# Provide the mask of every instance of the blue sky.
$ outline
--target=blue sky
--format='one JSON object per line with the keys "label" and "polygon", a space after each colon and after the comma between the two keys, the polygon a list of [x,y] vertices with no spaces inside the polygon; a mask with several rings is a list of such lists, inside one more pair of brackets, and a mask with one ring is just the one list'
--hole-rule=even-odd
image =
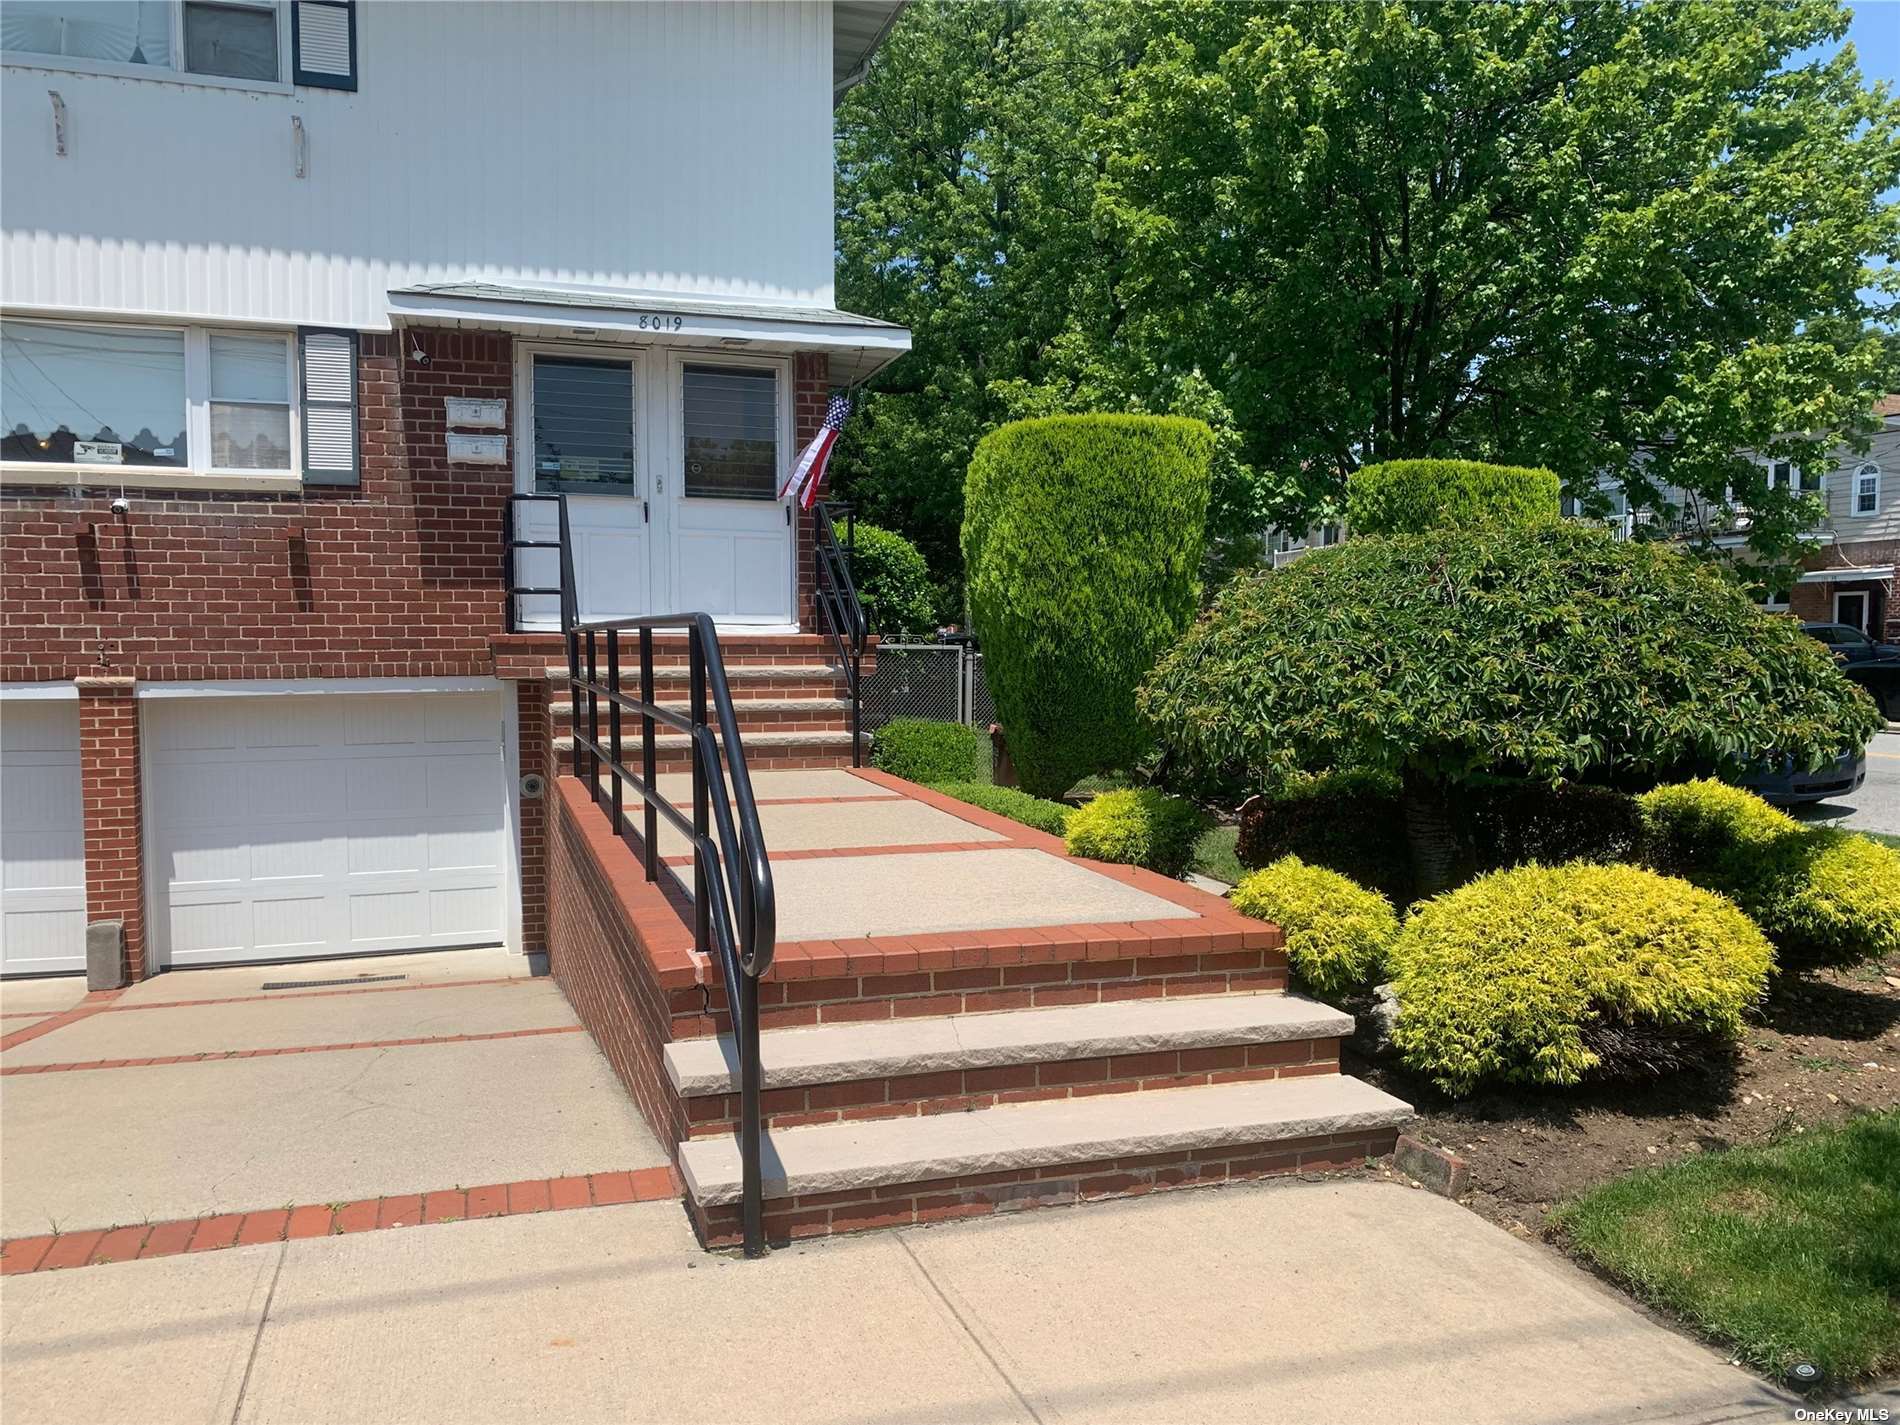
{"label": "blue sky", "polygon": [[1900,0],[1862,0],[1853,6],[1853,17],[1848,36],[1855,47],[1863,74],[1874,79],[1885,79],[1900,90]]}

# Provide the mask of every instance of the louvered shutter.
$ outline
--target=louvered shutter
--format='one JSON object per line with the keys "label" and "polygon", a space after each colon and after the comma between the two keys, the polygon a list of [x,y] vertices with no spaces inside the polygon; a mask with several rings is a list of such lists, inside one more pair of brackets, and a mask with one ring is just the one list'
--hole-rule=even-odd
{"label": "louvered shutter", "polygon": [[292,7],[293,79],[295,84],[353,91],[357,89],[356,8],[354,0],[296,0]]}
{"label": "louvered shutter", "polygon": [[353,486],[360,483],[357,443],[356,392],[356,335],[350,332],[304,329],[299,333],[302,384],[303,478],[307,485]]}

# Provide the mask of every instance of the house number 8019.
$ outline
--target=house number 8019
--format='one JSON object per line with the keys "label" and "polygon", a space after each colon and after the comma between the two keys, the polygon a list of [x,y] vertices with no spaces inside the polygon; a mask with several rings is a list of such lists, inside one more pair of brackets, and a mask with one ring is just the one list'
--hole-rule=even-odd
{"label": "house number 8019", "polygon": [[680,331],[684,324],[684,317],[680,315],[656,315],[640,314],[637,319],[638,330]]}

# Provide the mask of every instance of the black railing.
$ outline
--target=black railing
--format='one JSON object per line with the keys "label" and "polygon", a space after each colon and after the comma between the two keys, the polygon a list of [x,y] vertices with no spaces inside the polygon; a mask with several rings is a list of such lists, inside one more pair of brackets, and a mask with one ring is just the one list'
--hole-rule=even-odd
{"label": "black railing", "polygon": [[[520,600],[527,596],[559,597],[560,602],[559,625],[563,632],[572,627],[578,618],[576,587],[573,579],[567,502],[563,494],[511,493],[508,498],[503,551],[503,585],[507,592],[506,627],[511,632],[522,631]],[[546,549],[559,551],[559,587],[526,584],[521,571],[521,550]],[[522,538],[518,526],[518,513],[529,504],[554,504],[557,510],[558,532],[555,541]]]}
{"label": "black railing", "polygon": [[[861,666],[867,640],[867,623],[853,579],[850,562],[855,551],[855,521],[850,505],[822,501],[814,506],[814,606],[825,632],[829,634],[836,657],[845,671],[851,705],[852,765],[862,765]],[[834,515],[843,515],[846,527],[845,540],[840,543]]]}

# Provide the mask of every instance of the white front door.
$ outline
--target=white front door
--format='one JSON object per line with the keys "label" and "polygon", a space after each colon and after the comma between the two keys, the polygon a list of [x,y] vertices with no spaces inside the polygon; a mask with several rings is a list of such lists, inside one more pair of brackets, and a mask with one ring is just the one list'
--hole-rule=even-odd
{"label": "white front door", "polygon": [[670,427],[665,434],[668,457],[662,464],[673,550],[672,610],[710,613],[722,625],[783,626],[792,625],[795,534],[790,503],[776,497],[791,460],[790,364],[778,358],[679,354],[669,359]]}
{"label": "white front door", "polygon": [[86,886],[77,699],[0,701],[0,972],[11,975],[76,971],[85,969]]}
{"label": "white front door", "polygon": [[506,833],[503,706],[500,692],[408,692],[157,699],[142,705],[153,938],[157,964],[183,966],[501,943],[505,938],[513,848]]}
{"label": "white front door", "polygon": [[[656,587],[653,486],[643,454],[644,442],[647,351],[614,354],[597,349],[523,347],[519,375],[521,418],[517,442],[517,488],[525,493],[567,493],[580,617],[587,619],[625,618],[654,611]],[[558,509],[552,502],[532,501],[517,504],[516,536],[540,542],[558,539]],[[557,551],[521,550],[516,576],[523,587],[556,588],[560,581]],[[520,600],[519,627],[558,628],[558,598],[531,595]]]}

